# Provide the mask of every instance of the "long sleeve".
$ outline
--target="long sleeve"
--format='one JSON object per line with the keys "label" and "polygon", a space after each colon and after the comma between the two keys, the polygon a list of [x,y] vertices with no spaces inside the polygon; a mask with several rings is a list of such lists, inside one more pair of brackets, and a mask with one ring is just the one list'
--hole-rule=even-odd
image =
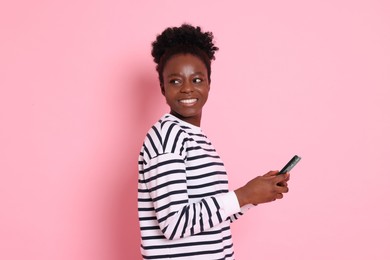
{"label": "long sleeve", "polygon": [[183,158],[179,155],[171,153],[162,154],[150,160],[145,167],[143,173],[144,177],[142,181],[149,192],[160,228],[166,238],[171,240],[194,235],[209,229],[219,224],[227,219],[232,215],[240,211],[237,199],[233,196],[236,194],[228,193],[218,194],[214,196],[203,198],[199,201],[195,203],[189,203],[188,185],[187,181],[186,168]]}

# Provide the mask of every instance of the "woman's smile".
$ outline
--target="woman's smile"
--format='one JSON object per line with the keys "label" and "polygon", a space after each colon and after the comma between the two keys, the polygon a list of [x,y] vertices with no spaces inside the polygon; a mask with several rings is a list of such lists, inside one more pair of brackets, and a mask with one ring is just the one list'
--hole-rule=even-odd
{"label": "woman's smile", "polygon": [[192,105],[194,104],[199,100],[194,98],[192,99],[183,99],[179,100],[179,102],[187,105]]}

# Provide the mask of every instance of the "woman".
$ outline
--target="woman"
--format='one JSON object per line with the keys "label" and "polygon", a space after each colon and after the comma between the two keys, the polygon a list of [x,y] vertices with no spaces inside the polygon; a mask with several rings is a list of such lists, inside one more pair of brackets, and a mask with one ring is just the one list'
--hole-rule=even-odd
{"label": "woman", "polygon": [[223,163],[210,141],[200,128],[203,107],[207,100],[210,87],[211,63],[218,48],[213,44],[213,36],[211,32],[204,32],[199,28],[184,23],[181,27],[168,28],[161,33],[152,44],[152,52],[159,77],[161,91],[170,109],[170,113],[163,115],[157,123],[148,132],[140,153],[139,164],[138,208],[141,233],[141,249],[144,259],[234,259],[233,244],[229,225],[252,206],[282,198],[284,193],[288,192],[287,182],[290,174],[276,175],[278,171],[273,171],[249,181],[246,185],[234,191],[228,191],[228,180]]}

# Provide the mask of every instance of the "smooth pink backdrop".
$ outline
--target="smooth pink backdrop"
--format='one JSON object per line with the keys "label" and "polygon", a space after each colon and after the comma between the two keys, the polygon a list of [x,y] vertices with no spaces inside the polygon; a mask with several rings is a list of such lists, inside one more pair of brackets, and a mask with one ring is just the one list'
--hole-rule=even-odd
{"label": "smooth pink backdrop", "polygon": [[289,193],[283,200],[254,208],[232,226],[237,259],[390,259],[389,239],[390,225],[390,171],[388,166],[390,153],[390,5],[388,1],[363,0],[357,1],[194,1],[83,1],[2,1],[0,8],[0,259],[79,260],[140,260],[136,198],[137,186],[137,158],[146,130],[168,109],[159,91],[157,77],[150,53],[150,43],[163,28],[189,22],[214,32],[219,51],[213,66],[210,100],[205,109],[202,127],[211,139],[224,160],[229,173],[232,190],[244,184],[252,177],[280,167],[295,153],[304,158],[293,171]]}

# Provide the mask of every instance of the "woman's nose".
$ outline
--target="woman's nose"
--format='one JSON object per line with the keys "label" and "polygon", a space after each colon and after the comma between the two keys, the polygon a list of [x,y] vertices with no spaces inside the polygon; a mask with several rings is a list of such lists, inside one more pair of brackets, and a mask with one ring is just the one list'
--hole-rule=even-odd
{"label": "woman's nose", "polygon": [[193,88],[194,89],[192,84],[191,83],[193,82],[185,81],[181,88],[181,92],[186,93],[193,92]]}

